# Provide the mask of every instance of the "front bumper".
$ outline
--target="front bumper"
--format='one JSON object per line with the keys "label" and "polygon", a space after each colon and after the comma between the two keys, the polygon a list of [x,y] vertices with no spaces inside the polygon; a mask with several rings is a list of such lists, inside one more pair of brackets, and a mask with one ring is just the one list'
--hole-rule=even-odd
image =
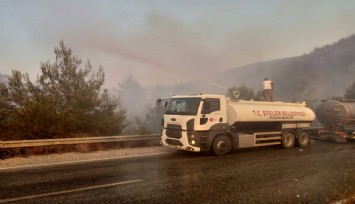
{"label": "front bumper", "polygon": [[176,149],[194,152],[200,152],[201,150],[201,148],[189,144],[188,136],[186,131],[181,131],[181,136],[180,138],[176,138],[168,137],[166,133],[166,129],[163,129],[162,134],[161,140],[161,144],[164,146],[171,147]]}

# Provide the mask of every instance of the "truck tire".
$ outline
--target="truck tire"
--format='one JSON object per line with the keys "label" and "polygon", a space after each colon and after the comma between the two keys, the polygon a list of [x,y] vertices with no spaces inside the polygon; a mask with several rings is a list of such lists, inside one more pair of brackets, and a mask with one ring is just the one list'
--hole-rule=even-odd
{"label": "truck tire", "polygon": [[231,141],[227,136],[223,135],[216,137],[213,143],[213,150],[214,154],[218,156],[222,156],[227,154],[231,151],[232,147],[231,145]]}
{"label": "truck tire", "polygon": [[309,145],[310,141],[310,136],[309,132],[305,131],[301,131],[298,135],[297,140],[297,145],[301,147],[304,147]]}
{"label": "truck tire", "polygon": [[291,131],[287,131],[283,133],[282,138],[282,144],[283,148],[288,149],[294,147],[295,141],[295,134]]}

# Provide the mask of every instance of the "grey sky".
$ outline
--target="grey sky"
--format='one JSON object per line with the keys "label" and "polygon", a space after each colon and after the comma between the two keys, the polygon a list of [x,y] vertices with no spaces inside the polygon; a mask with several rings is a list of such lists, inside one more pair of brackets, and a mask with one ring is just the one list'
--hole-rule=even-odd
{"label": "grey sky", "polygon": [[261,61],[300,55],[311,52],[313,48],[329,44],[355,33],[355,1],[351,0],[257,0],[240,1],[236,0],[108,0],[48,0],[0,0],[0,73],[11,74],[11,69],[17,69],[34,77],[40,72],[40,62],[54,59],[53,51],[61,39],[83,60],[90,59],[95,68],[102,64],[106,74],[106,87],[116,86],[131,73],[143,85],[176,83],[191,79],[185,75],[191,75],[198,78],[205,78],[221,71]]}

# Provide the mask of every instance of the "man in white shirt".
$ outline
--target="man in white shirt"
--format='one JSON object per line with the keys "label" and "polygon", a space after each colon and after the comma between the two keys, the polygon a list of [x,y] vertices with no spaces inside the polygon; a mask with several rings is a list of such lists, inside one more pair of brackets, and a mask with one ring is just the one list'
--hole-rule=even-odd
{"label": "man in white shirt", "polygon": [[273,92],[274,86],[274,85],[272,81],[267,78],[265,78],[263,82],[263,95],[266,101],[273,101],[272,90]]}

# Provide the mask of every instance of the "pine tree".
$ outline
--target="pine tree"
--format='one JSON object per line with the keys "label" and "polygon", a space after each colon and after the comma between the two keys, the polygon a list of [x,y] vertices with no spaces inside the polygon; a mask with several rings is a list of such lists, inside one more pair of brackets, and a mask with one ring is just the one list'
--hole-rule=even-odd
{"label": "pine tree", "polygon": [[145,115],[145,120],[144,120],[146,125],[150,131],[150,132],[155,133],[160,133],[162,128],[162,122],[163,116],[165,109],[163,105],[159,103],[156,103],[154,107],[149,108],[149,110]]}
{"label": "pine tree", "polygon": [[12,118],[13,113],[12,115],[14,109],[12,105],[11,100],[9,96],[9,92],[5,84],[6,83],[0,83],[0,131],[0,139],[4,137],[5,133],[6,133],[9,131],[11,122],[13,117]]}
{"label": "pine tree", "polygon": [[143,99],[144,99],[145,95],[145,91],[141,84],[131,75],[129,75],[123,82],[119,84],[117,92],[130,113],[131,114],[138,115],[144,112],[144,107],[145,103]]}
{"label": "pine tree", "polygon": [[347,88],[346,89],[344,96],[345,99],[355,99],[355,82],[353,82],[352,85],[351,85]]}
{"label": "pine tree", "polygon": [[66,47],[62,40],[59,47],[55,49],[56,59],[54,63],[47,61],[41,64],[41,75],[38,76],[36,83],[32,83],[27,74],[23,74],[15,70],[9,78],[9,83],[8,87],[1,86],[1,96],[0,105],[9,106],[14,107],[10,114],[12,118],[10,124],[12,130],[16,130],[16,134],[24,139],[43,138],[49,138],[78,135],[78,134],[89,135],[116,135],[121,133],[126,124],[126,110],[117,98],[109,96],[107,90],[100,90],[103,84],[105,79],[103,68],[101,66],[96,73],[92,72],[92,68],[89,59],[82,68],[82,61],[73,55],[71,49]]}

